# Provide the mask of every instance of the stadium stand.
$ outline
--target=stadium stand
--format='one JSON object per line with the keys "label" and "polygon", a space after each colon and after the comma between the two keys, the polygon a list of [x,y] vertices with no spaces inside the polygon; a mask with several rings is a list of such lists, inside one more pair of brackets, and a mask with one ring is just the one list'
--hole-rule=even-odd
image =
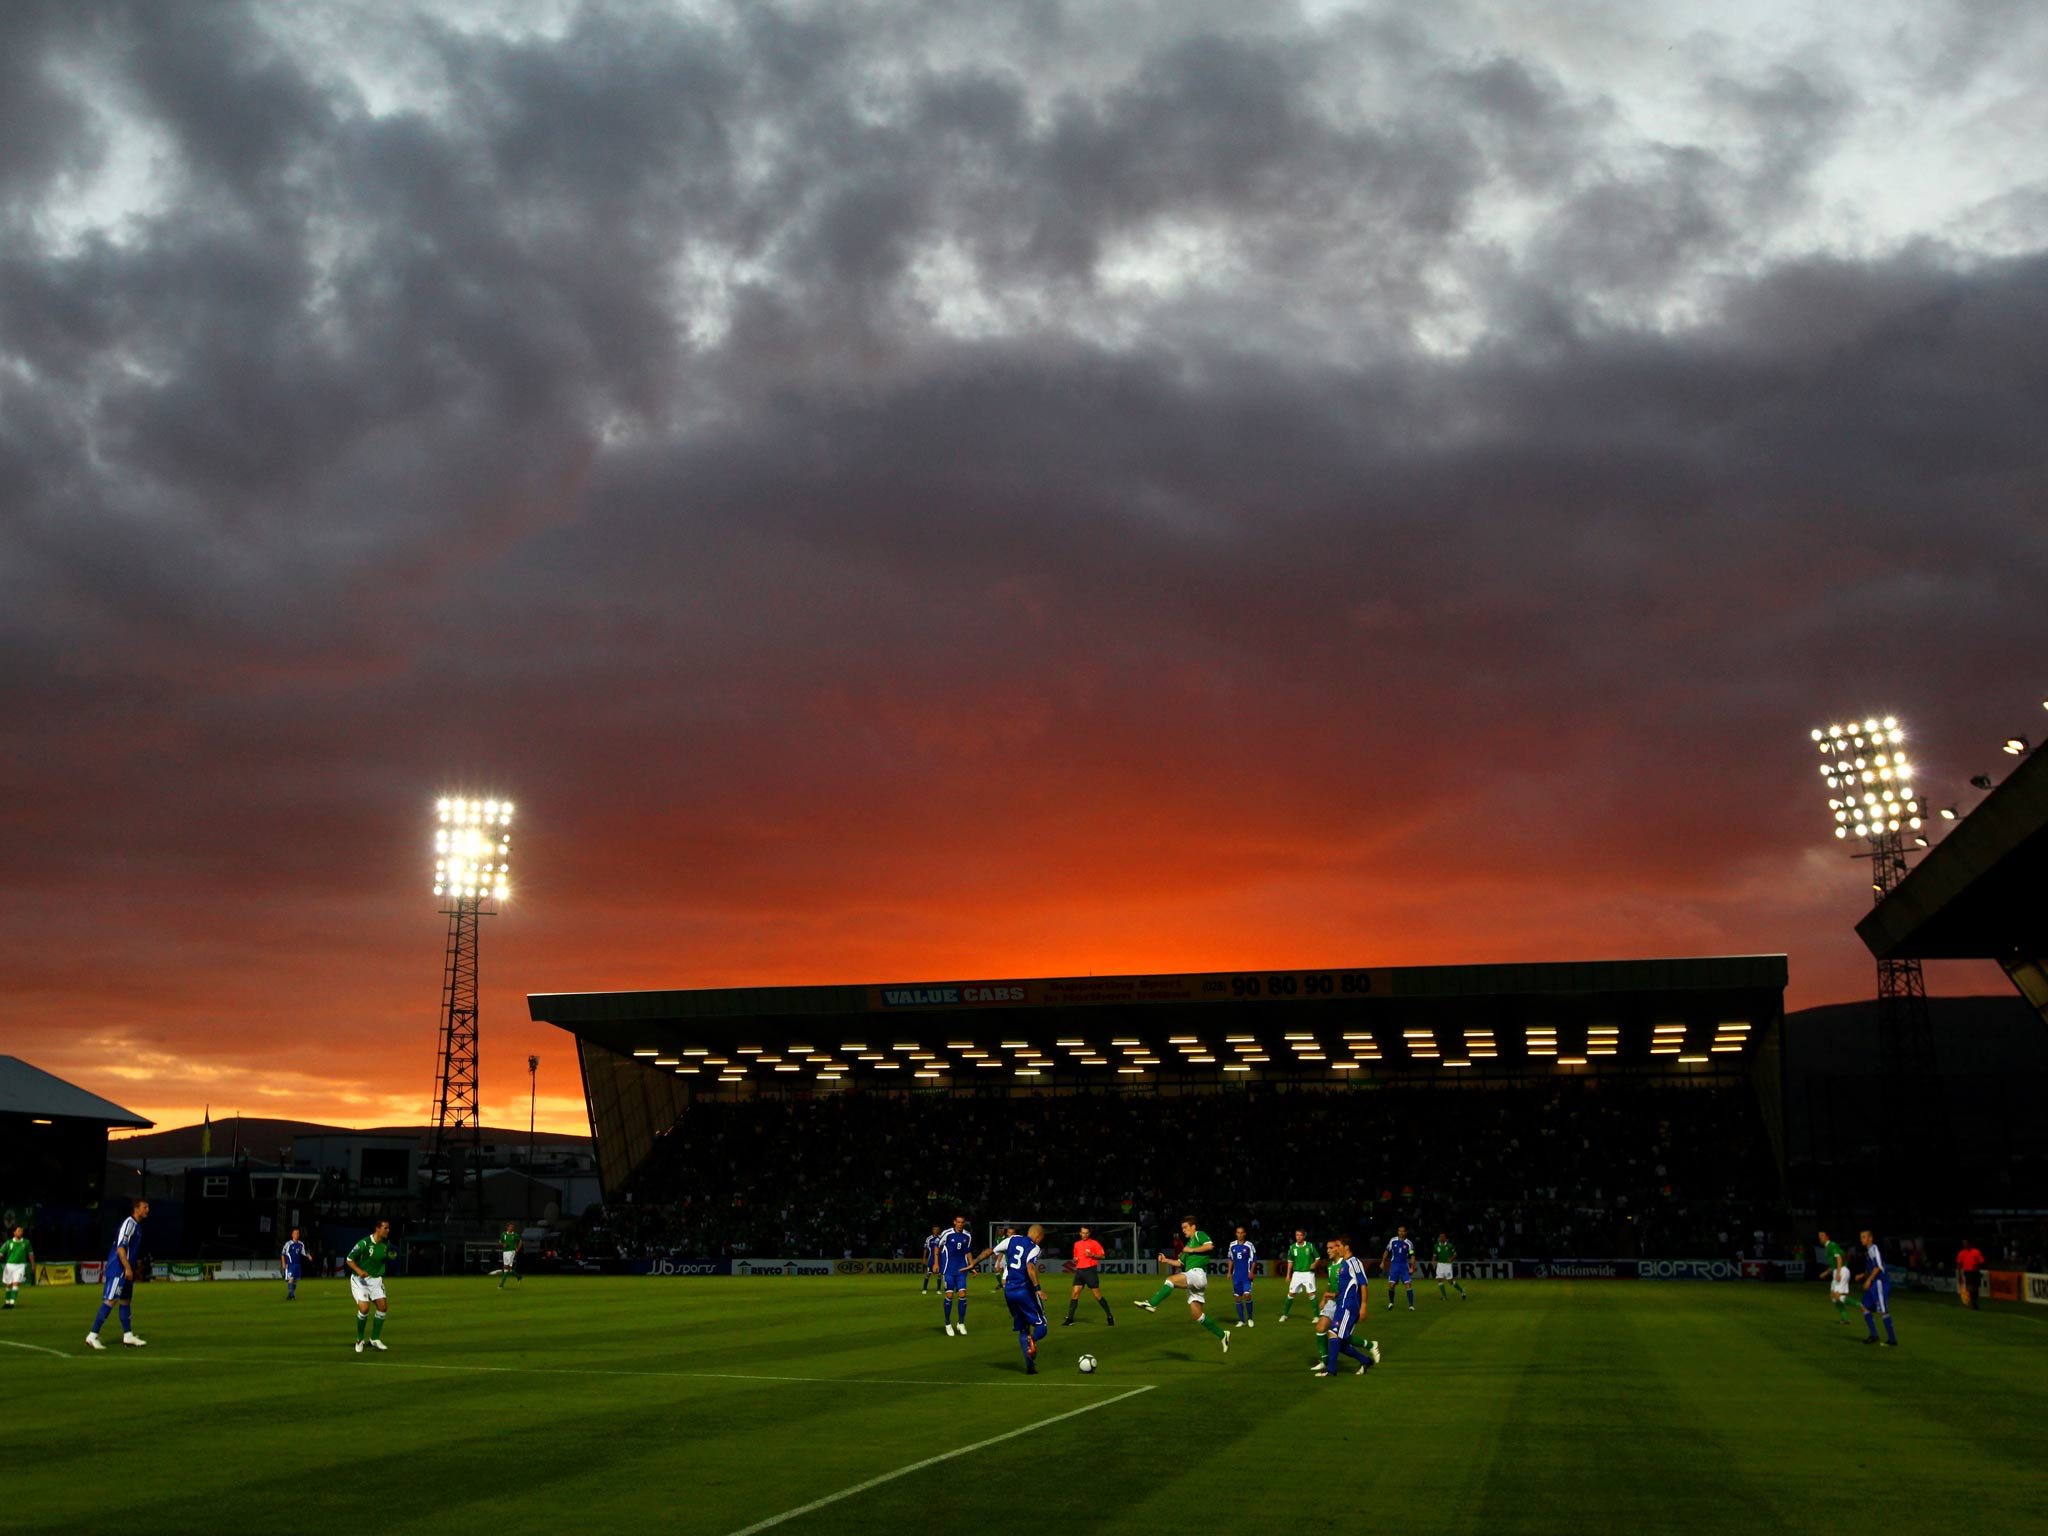
{"label": "stadium stand", "polygon": [[1375,1245],[1403,1222],[1416,1232],[1450,1231],[1467,1259],[1581,1253],[1652,1258],[1749,1253],[1761,1227],[1772,1257],[1796,1252],[1755,1098],[1745,1087],[1617,1080],[1334,1093],[1281,1087],[1174,1097],[1103,1094],[916,1100],[876,1096],[698,1105],[597,1223],[621,1255],[915,1254],[928,1225],[962,1211],[977,1217],[1026,1211],[1072,1219],[1123,1217],[1162,1238],[1186,1207],[1220,1229],[1241,1222],[1257,1233],[1371,1231]]}

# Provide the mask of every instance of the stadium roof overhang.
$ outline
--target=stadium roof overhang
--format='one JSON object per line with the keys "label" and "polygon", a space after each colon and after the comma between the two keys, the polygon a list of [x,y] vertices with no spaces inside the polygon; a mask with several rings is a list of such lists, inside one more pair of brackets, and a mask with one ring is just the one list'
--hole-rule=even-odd
{"label": "stadium roof overhang", "polygon": [[877,1087],[1173,1082],[1455,1073],[1524,1075],[1528,1070],[1724,1072],[1734,1068],[1777,1027],[1788,973],[1784,955],[1559,963],[930,981],[861,985],[532,995],[531,1016],[571,1031],[584,1043],[700,1086],[811,1087],[866,1081]]}
{"label": "stadium roof overhang", "polygon": [[71,1120],[111,1127],[150,1128],[155,1123],[15,1057],[0,1055],[0,1115],[20,1115],[43,1120]]}
{"label": "stadium roof overhang", "polygon": [[1988,958],[2011,964],[2048,957],[2048,814],[2048,754],[2036,751],[2021,759],[2017,768],[1926,854],[1899,885],[1856,926],[1860,937],[1877,958]]}

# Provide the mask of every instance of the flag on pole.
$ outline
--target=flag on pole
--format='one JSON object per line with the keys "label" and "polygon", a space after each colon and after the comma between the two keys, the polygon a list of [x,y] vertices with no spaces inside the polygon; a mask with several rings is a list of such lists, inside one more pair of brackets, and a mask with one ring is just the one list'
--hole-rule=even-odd
{"label": "flag on pole", "polygon": [[204,1112],[200,1150],[200,1155],[203,1159],[211,1156],[211,1149],[210,1104]]}

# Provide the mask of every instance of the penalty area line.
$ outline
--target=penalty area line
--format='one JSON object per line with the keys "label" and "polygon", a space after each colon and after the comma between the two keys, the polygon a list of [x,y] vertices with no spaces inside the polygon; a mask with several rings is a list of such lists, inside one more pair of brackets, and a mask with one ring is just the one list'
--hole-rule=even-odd
{"label": "penalty area line", "polygon": [[729,1536],[751,1536],[919,1471],[990,1447],[1154,1390],[1151,1384],[1085,1405],[968,1445],[912,1463],[741,1528]]}

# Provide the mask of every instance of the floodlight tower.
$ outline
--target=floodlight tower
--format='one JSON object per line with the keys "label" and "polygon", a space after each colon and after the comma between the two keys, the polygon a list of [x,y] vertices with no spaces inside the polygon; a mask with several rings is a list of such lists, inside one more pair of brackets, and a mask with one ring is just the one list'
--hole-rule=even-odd
{"label": "floodlight tower", "polygon": [[[1920,833],[1925,810],[1912,784],[1912,768],[1903,745],[1905,733],[1895,716],[1816,728],[1810,734],[1822,757],[1821,770],[1831,794],[1829,803],[1837,839],[1857,838],[1867,842],[1870,861],[1874,903],[1882,903],[1907,875],[1906,837]],[[1881,1060],[1886,1076],[1933,1084],[1936,1072],[1922,966],[1918,959],[1883,958],[1877,962]]]}
{"label": "floodlight tower", "polygon": [[[1884,1186],[1904,1212],[1924,1219],[1937,1209],[1948,1131],[1920,960],[1887,957],[1878,960],[1880,1078],[1879,1133]],[[1926,810],[1913,785],[1913,769],[1904,747],[1905,732],[1896,718],[1888,716],[1832,725],[1810,732],[1820,754],[1837,840],[1861,839],[1869,851],[1854,856],[1869,859],[1874,904],[1881,904],[1907,876],[1906,838],[1918,840]]]}
{"label": "floodlight tower", "polygon": [[436,807],[434,892],[449,920],[445,960],[441,1034],[434,1100],[434,1121],[430,1163],[447,1182],[445,1213],[453,1218],[481,1152],[481,1124],[478,1095],[478,963],[480,918],[493,914],[509,893],[509,852],[513,803],[495,799],[441,798]]}

